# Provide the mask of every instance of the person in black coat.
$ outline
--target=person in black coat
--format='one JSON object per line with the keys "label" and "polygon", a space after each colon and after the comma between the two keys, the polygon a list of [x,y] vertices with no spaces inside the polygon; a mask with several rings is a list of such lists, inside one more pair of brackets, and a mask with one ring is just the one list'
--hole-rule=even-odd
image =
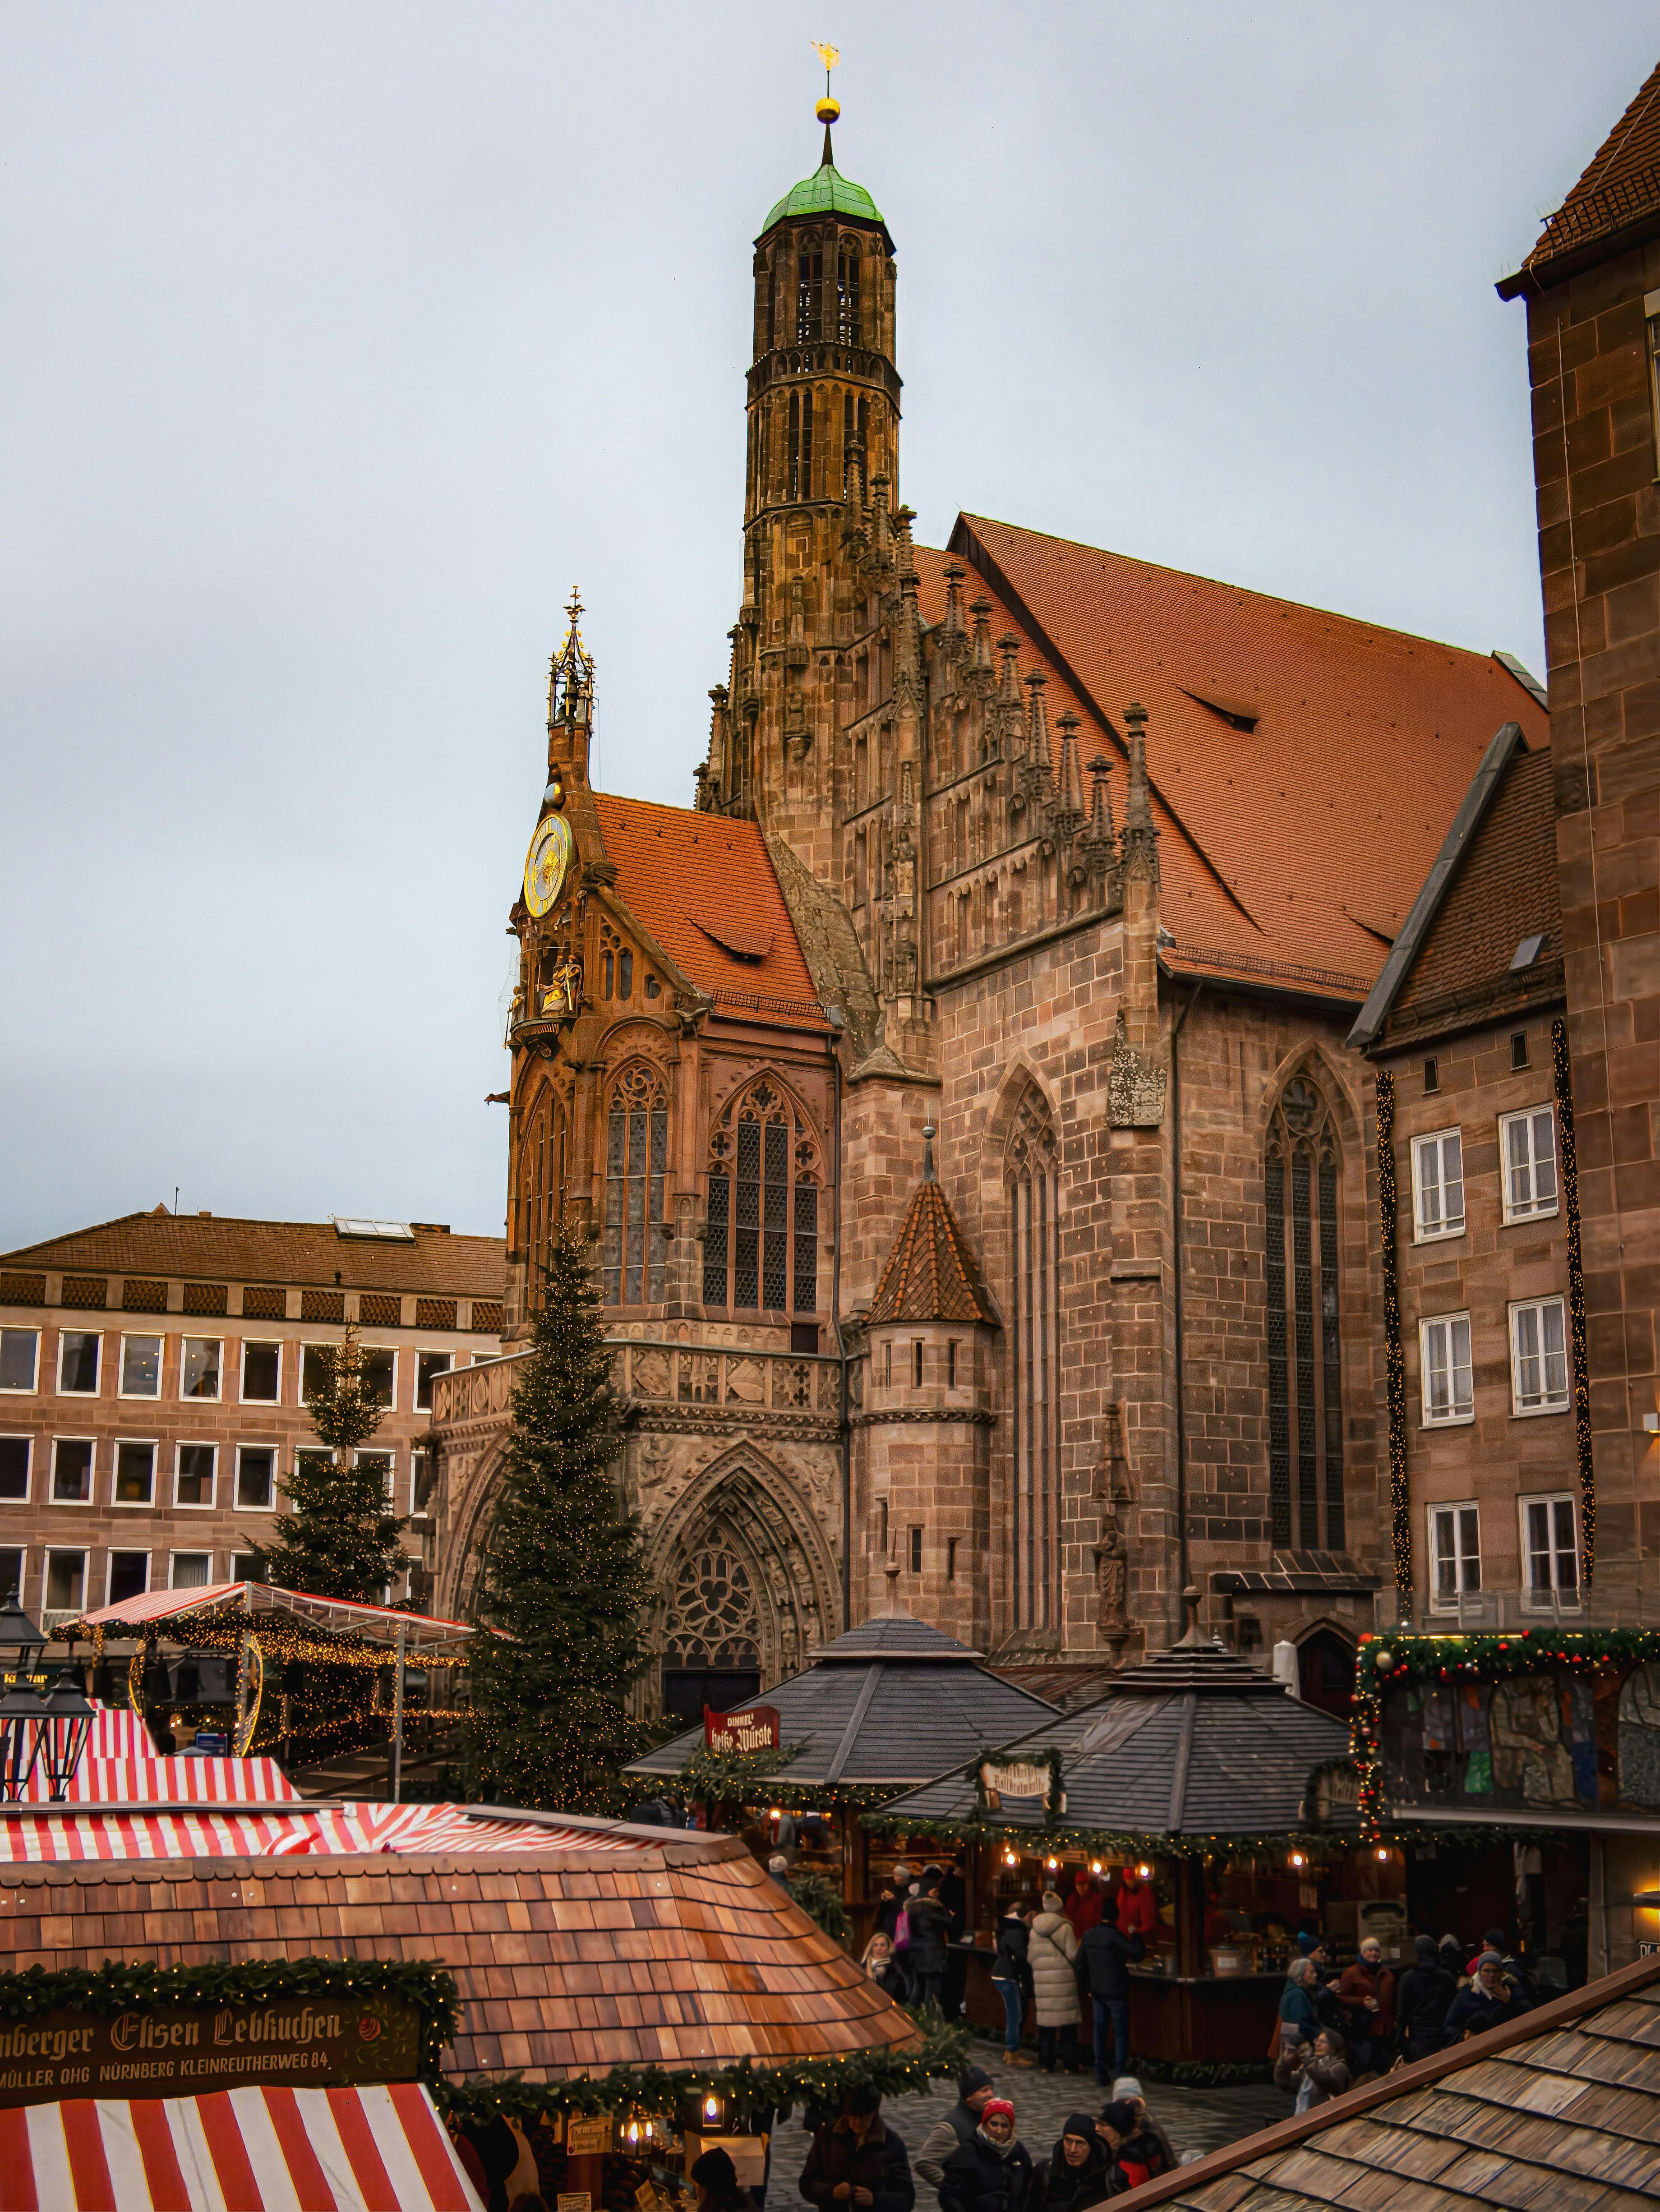
{"label": "person in black coat", "polygon": [[1533,2009],[1532,2001],[1520,1980],[1508,1978],[1499,1954],[1487,1950],[1480,1956],[1475,1982],[1454,1998],[1443,2025],[1440,2039],[1442,2046],[1450,2046],[1469,2035],[1481,2035]]}
{"label": "person in black coat", "polygon": [[1090,2115],[1079,2112],[1069,2115],[1050,2156],[1035,2168],[1027,2212],[1086,2212],[1112,2193],[1111,2154]]}
{"label": "person in black coat", "polygon": [[909,1909],[909,1964],[912,1980],[911,2004],[918,2007],[941,2003],[943,1982],[947,1963],[947,1939],[950,1925],[950,1912],[939,1896],[940,1876],[934,1873],[925,1878],[921,1895],[910,1899]]}
{"label": "person in black coat", "polygon": [[1031,1993],[1031,1976],[1029,1959],[1031,1904],[1018,1900],[1011,1905],[997,1923],[994,1954],[991,1970],[993,1985],[1006,2007],[1005,2048],[1007,2059],[1013,2064],[1031,2063],[1021,2053],[1026,2003]]}
{"label": "person in black coat", "polygon": [[880,2094],[866,2085],[846,2093],[839,2118],[818,2130],[798,2185],[802,2197],[824,2212],[848,2207],[849,2212],[913,2212],[916,2195],[903,2141],[880,2119]]}
{"label": "person in black coat", "polygon": [[1006,2100],[992,2099],[985,2105],[975,2135],[947,2160],[939,2192],[940,2212],[1025,2212],[1032,2181],[1032,2160],[1014,2133],[1014,2107]]}
{"label": "person in black coat", "polygon": [[918,2150],[914,2163],[915,2173],[937,2191],[942,2180],[945,2163],[958,2147],[973,2138],[985,2106],[995,2093],[994,2077],[982,2066],[970,2065],[958,2077],[959,2100],[946,2117],[933,2127]]}
{"label": "person in black coat", "polygon": [[[1126,1968],[1145,1957],[1145,1942],[1139,1931],[1127,1937],[1115,1923],[1104,1919],[1086,1930],[1080,1942],[1077,1970],[1080,1984],[1091,2000],[1094,2022],[1093,2050],[1097,2083],[1104,2086],[1128,2068],[1129,2047],[1129,1989]],[[1106,2029],[1110,2019],[1114,2030],[1113,2068],[1109,2071],[1106,2055]]]}
{"label": "person in black coat", "polygon": [[1403,1973],[1395,1992],[1396,2049],[1409,2063],[1428,2057],[1441,2047],[1441,2032],[1456,1990],[1456,1978],[1444,1967],[1435,1938],[1421,1934],[1415,1939],[1416,1963]]}

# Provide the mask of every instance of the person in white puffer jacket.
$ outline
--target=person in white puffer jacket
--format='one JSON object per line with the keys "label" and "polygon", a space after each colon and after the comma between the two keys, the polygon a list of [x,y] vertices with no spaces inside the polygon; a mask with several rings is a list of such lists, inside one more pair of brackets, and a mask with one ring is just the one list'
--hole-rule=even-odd
{"label": "person in white puffer jacket", "polygon": [[1046,1891],[1030,1930],[1029,1960],[1033,1982],[1041,2070],[1054,2071],[1058,2062],[1069,2074],[1079,2071],[1077,2032],[1079,2015],[1079,1996],[1074,1964],[1079,1945],[1077,1936],[1066,1915],[1058,1893]]}

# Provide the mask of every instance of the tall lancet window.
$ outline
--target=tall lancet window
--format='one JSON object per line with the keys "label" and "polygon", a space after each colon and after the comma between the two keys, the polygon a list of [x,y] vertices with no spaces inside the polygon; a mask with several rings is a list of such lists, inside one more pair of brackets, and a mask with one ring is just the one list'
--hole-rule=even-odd
{"label": "tall lancet window", "polygon": [[606,1184],[603,1259],[605,1303],[615,1306],[660,1302],[664,1297],[668,1233],[664,1221],[668,1119],[666,1097],[655,1074],[638,1064],[623,1071],[613,1090],[607,1121]]}
{"label": "tall lancet window", "polygon": [[787,422],[787,496],[792,501],[809,497],[808,483],[811,466],[812,396],[793,392],[788,400]]}
{"label": "tall lancet window", "polygon": [[804,246],[798,255],[796,339],[799,343],[816,343],[820,335],[820,302],[823,281],[823,254]]}
{"label": "tall lancet window", "polygon": [[836,342],[851,346],[860,343],[860,250],[857,240],[850,237],[842,240],[837,259]]}
{"label": "tall lancet window", "polygon": [[1271,1540],[1277,1549],[1341,1550],[1346,1541],[1339,1285],[1338,1148],[1330,1109],[1316,1086],[1300,1077],[1286,1086],[1271,1123],[1265,1164],[1265,1284],[1268,1358]]}
{"label": "tall lancet window", "polygon": [[1057,1259],[1057,1150],[1052,1122],[1040,1092],[1030,1086],[1019,1103],[1005,1156],[1012,1251],[1012,1488],[1013,1625],[1018,1630],[1041,1630],[1060,1625],[1059,1304]]}
{"label": "tall lancet window", "polygon": [[818,1309],[819,1176],[818,1144],[799,1109],[764,1079],[724,1110],[712,1134],[703,1270],[703,1297],[706,1306],[811,1314]]}
{"label": "tall lancet window", "polygon": [[531,1311],[539,1308],[563,1201],[566,1180],[565,1120],[561,1101],[545,1085],[532,1100],[525,1115],[514,1179],[519,1249],[526,1264],[527,1302]]}

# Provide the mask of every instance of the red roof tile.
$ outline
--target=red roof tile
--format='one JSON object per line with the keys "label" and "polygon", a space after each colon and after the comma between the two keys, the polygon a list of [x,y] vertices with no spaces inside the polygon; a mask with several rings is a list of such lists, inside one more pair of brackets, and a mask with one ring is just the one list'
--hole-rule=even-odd
{"label": "red roof tile", "polygon": [[1569,194],[1549,220],[1522,269],[1536,274],[1548,264],[1660,210],[1660,64],[1653,70]]}
{"label": "red roof tile", "polygon": [[608,854],[617,868],[617,896],[691,981],[733,1011],[757,1010],[775,1018],[824,1027],[815,989],[757,823],[597,792],[594,796]]}
{"label": "red roof tile", "polygon": [[[1548,716],[1529,691],[1496,659],[979,517],[962,516],[952,538],[953,551],[973,563],[998,607],[993,624],[1011,621],[1029,641],[1021,668],[1041,663],[1050,673],[1050,717],[1070,703],[1085,716],[1083,745],[1123,759],[1121,715],[1134,699],[1148,708],[1147,753],[1160,844],[1163,920],[1179,944],[1353,977],[1358,999],[1377,972],[1489,741],[1504,721],[1519,721],[1530,745],[1548,743]],[[919,552],[925,612],[932,621],[944,613],[943,554]],[[1259,717],[1251,731],[1234,726],[1248,710]]]}
{"label": "red roof tile", "polygon": [[976,1273],[940,1184],[931,1177],[918,1185],[897,1233],[867,1316],[868,1324],[943,1320],[975,1322],[992,1321]]}
{"label": "red roof tile", "polygon": [[505,1282],[505,1243],[498,1237],[456,1235],[415,1227],[412,1241],[339,1235],[332,1223],[288,1222],[193,1214],[173,1215],[161,1210],[131,1214],[0,1255],[5,1264],[27,1263],[38,1269],[82,1269],[161,1277],[179,1276],[277,1285],[307,1285],[502,1298]]}

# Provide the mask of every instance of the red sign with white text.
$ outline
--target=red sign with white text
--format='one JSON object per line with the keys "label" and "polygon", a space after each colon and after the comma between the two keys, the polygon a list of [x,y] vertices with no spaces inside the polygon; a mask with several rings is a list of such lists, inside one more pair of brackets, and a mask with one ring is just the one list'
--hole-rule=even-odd
{"label": "red sign with white text", "polygon": [[718,1754],[739,1754],[778,1747],[781,1739],[779,1714],[775,1708],[764,1705],[753,1705],[721,1715],[704,1707],[705,1748]]}

